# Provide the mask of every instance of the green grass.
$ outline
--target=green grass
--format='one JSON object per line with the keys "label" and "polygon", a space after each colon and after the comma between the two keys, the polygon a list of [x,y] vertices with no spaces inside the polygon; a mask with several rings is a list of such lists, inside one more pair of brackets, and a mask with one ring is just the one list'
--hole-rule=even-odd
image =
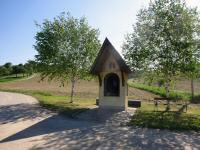
{"label": "green grass", "polygon": [[200,107],[199,105],[195,105],[193,104],[188,106],[188,110],[183,112],[181,108],[184,106],[182,105],[178,105],[174,104],[170,105],[170,109],[171,110],[167,111],[166,110],[167,105],[161,104],[158,105],[157,109],[153,103],[146,102],[142,102],[142,103],[141,107],[137,110],[135,114],[132,118],[129,124],[131,126],[136,126],[150,128],[161,129],[180,130],[192,130],[199,131],[200,129]]}
{"label": "green grass", "polygon": [[61,114],[63,114],[69,117],[74,117],[79,113],[89,109],[90,106],[95,105],[95,99],[88,98],[74,97],[74,103],[70,103],[70,97],[68,96],[61,96],[52,94],[48,92],[37,91],[25,90],[14,90],[4,89],[0,89],[0,91],[3,91],[20,93],[33,96],[34,97],[39,101],[40,105],[46,108],[51,110],[56,111]]}
{"label": "green grass", "polygon": [[17,78],[16,75],[2,76],[0,76],[0,83],[7,82],[17,81],[22,79],[27,78],[22,76],[24,75],[20,74],[19,74]]}
{"label": "green grass", "polygon": [[[171,103],[170,106],[170,110],[168,111],[175,112],[180,112],[189,114],[194,115],[199,115],[200,117],[200,106],[198,105],[192,104],[188,105],[187,111],[186,113],[186,109],[183,109],[184,105],[182,104],[183,105],[179,105],[175,103]],[[138,109],[141,111],[151,111],[149,112],[158,111],[164,111],[162,112],[166,111],[167,107],[167,105],[162,103],[163,104],[159,104],[158,107],[154,107],[156,106],[152,103],[146,102],[142,102],[142,104],[140,108]]]}
{"label": "green grass", "polygon": [[[128,83],[130,87],[132,87],[147,91],[148,91],[157,95],[164,97],[166,97],[166,93],[164,88],[162,87],[160,87],[150,86],[138,83],[130,82]],[[191,100],[191,94],[186,92],[180,91],[170,91],[169,99],[170,97],[173,100]],[[197,94],[196,96],[198,96]]]}
{"label": "green grass", "polygon": [[161,129],[180,130],[192,130],[199,131],[200,129],[200,116],[198,115],[193,115],[185,113],[173,112],[152,111],[144,111],[138,110],[132,118],[132,119],[129,124],[129,125],[136,126],[151,128]]}
{"label": "green grass", "polygon": [[[180,130],[192,130],[199,131],[200,129],[200,106],[198,105],[191,104],[188,106],[187,113],[186,111],[183,104],[179,105],[178,104],[174,102],[170,104],[170,110],[166,111],[167,105],[162,102],[161,104],[158,104],[158,107],[155,107],[154,103],[142,102],[142,106],[138,109],[128,125],[137,126],[151,128],[161,129]],[[162,87],[149,86],[147,85],[131,82],[129,82],[129,86],[143,90],[153,93],[162,97],[166,97],[166,93],[164,88]],[[192,102],[191,99],[191,94],[186,92],[178,91],[170,91],[170,93],[169,98],[173,100],[184,100]],[[197,98],[200,95],[196,95]],[[199,102],[199,98],[198,100],[195,102]]]}

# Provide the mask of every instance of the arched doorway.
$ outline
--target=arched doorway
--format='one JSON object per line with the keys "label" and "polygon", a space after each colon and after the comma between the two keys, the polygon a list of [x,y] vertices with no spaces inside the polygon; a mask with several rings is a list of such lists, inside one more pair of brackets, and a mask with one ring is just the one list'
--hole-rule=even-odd
{"label": "arched doorway", "polygon": [[111,74],[107,74],[104,79],[104,96],[119,96],[120,94],[119,88],[120,84],[119,78],[117,74],[113,73],[109,73]]}

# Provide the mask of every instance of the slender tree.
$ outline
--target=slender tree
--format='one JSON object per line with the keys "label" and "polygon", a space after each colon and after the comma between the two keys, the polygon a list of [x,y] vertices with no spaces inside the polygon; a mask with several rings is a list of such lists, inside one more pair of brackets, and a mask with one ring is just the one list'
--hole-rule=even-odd
{"label": "slender tree", "polygon": [[194,85],[194,81],[195,79],[200,77],[200,63],[198,62],[195,62],[191,63],[189,66],[188,64],[188,68],[185,69],[184,75],[191,80],[191,92],[192,100],[194,100],[195,92]]}
{"label": "slender tree", "polygon": [[74,91],[76,82],[80,79],[86,79],[88,76],[89,70],[97,54],[97,52],[100,46],[100,42],[98,39],[99,31],[89,26],[87,20],[83,17],[79,19],[72,17],[69,13],[66,15],[63,13],[52,21],[47,20],[46,19],[42,25],[37,25],[40,29],[35,36],[36,42],[35,46],[34,46],[38,53],[36,56],[37,65],[39,70],[41,74],[42,79],[48,77],[48,80],[57,79],[64,85],[65,80],[71,80],[71,102],[73,102]]}
{"label": "slender tree", "polygon": [[7,74],[5,75],[10,75],[12,72],[12,63],[10,62],[8,62],[3,65],[7,70]]}
{"label": "slender tree", "polygon": [[196,9],[190,8],[186,6],[185,1],[181,0],[156,0],[151,2],[148,7],[140,10],[137,16],[137,22],[133,28],[133,32],[127,35],[126,39],[123,46],[123,54],[127,62],[136,70],[141,70],[154,71],[158,76],[162,78],[165,86],[166,92],[166,96],[169,97],[169,88],[173,79],[181,72],[182,72],[195,61],[198,60],[200,51],[198,47],[200,38],[200,24],[199,15]]}
{"label": "slender tree", "polygon": [[19,65],[15,65],[11,68],[13,68],[12,73],[13,74],[17,75],[15,76],[18,77],[18,74],[22,72],[21,71]]}
{"label": "slender tree", "polygon": [[2,66],[0,66],[0,76],[3,76],[8,75],[8,69],[6,67]]}
{"label": "slender tree", "polygon": [[25,71],[27,75],[28,76],[32,75],[34,73],[36,66],[36,65],[35,61],[31,60],[28,60],[27,63],[24,64]]}

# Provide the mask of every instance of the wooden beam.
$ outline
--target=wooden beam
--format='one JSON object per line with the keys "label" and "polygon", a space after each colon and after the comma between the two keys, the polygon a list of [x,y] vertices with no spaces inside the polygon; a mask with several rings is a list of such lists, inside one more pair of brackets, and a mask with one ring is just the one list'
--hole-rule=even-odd
{"label": "wooden beam", "polygon": [[99,82],[99,86],[102,86],[102,80],[100,75],[98,75]]}

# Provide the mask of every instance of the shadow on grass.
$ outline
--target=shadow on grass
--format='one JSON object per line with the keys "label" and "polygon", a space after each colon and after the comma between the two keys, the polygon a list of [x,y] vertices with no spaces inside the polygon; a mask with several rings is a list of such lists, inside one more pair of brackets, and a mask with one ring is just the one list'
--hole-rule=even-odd
{"label": "shadow on grass", "polygon": [[191,103],[198,104],[200,104],[200,95],[196,95],[198,96],[194,96],[194,97],[191,101]]}
{"label": "shadow on grass", "polygon": [[192,130],[199,131],[200,129],[200,116],[197,116],[180,112],[176,112],[168,111],[169,112],[163,111],[137,111],[135,115],[133,117],[130,123],[130,125],[143,127],[159,129],[181,130]]}

